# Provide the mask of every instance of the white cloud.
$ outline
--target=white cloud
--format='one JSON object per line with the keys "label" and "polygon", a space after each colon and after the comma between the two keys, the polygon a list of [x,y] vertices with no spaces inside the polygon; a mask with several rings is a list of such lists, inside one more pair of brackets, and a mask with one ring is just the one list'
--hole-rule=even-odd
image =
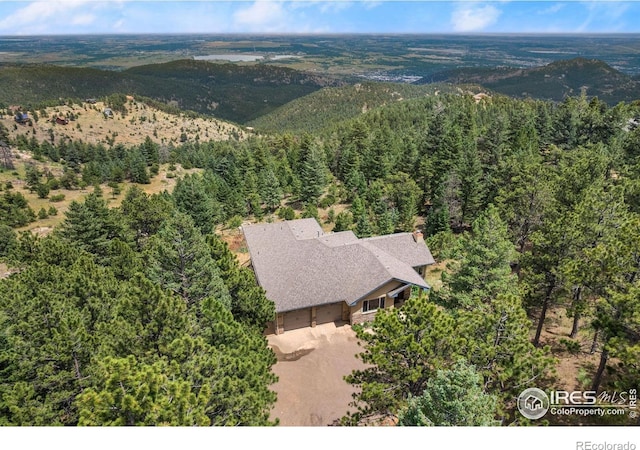
{"label": "white cloud", "polygon": [[95,22],[96,18],[96,16],[92,14],[79,14],[73,17],[70,22],[73,25],[84,26],[89,25]]}
{"label": "white cloud", "polygon": [[455,32],[466,32],[483,31],[488,27],[496,23],[499,16],[501,15],[502,11],[492,5],[487,5],[469,4],[465,3],[457,6],[452,13],[451,20],[452,27]]}
{"label": "white cloud", "polygon": [[592,30],[600,32],[606,31],[609,32],[616,32],[623,29],[625,24],[621,21],[629,7],[629,3],[624,3],[614,2],[610,0],[595,2],[581,2],[588,14],[582,23],[576,30],[578,32],[587,32]]}
{"label": "white cloud", "polygon": [[566,4],[562,3],[556,3],[538,12],[539,15],[543,15],[554,14],[565,8]]}
{"label": "white cloud", "polygon": [[[0,20],[0,30],[9,30],[18,33],[23,30],[46,29],[52,20],[58,19],[62,17],[68,18],[73,11],[92,3],[96,4],[90,0],[51,0],[46,2],[42,1],[34,1],[10,14],[2,20]],[[87,20],[88,14],[81,14],[85,16],[83,20]]]}
{"label": "white cloud", "polygon": [[[322,6],[327,2],[314,2],[310,4],[303,4],[306,2],[290,2],[267,0],[256,0],[248,6],[236,10],[232,15],[232,31],[240,32],[279,33],[314,33],[331,32],[330,28],[318,20],[317,10],[321,13],[330,12],[326,9],[322,11]],[[308,13],[313,10],[313,14]]]}
{"label": "white cloud", "polygon": [[256,1],[250,6],[236,11],[233,16],[234,22],[237,26],[246,28],[250,31],[274,31],[282,26],[283,21],[286,21],[286,14],[281,2],[263,1]]}
{"label": "white cloud", "polygon": [[123,19],[119,19],[113,24],[112,28],[115,30],[120,30],[123,28],[125,24],[125,20]]}
{"label": "white cloud", "polygon": [[326,13],[338,13],[347,9],[351,7],[353,3],[344,1],[340,2],[333,1],[335,2],[322,2],[320,9],[321,13],[325,14]]}

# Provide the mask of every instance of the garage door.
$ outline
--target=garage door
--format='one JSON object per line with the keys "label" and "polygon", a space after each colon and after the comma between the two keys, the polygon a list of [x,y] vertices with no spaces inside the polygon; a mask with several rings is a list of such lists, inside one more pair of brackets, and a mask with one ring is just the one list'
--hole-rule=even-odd
{"label": "garage door", "polygon": [[263,334],[266,335],[276,334],[275,333],[275,321],[269,321],[265,329]]}
{"label": "garage door", "polygon": [[286,331],[305,327],[309,327],[311,324],[311,312],[309,308],[301,309],[302,310],[291,311],[284,314],[284,330]]}
{"label": "garage door", "polygon": [[338,303],[330,304],[317,307],[316,312],[316,324],[328,323],[342,320],[342,309],[343,301]]}

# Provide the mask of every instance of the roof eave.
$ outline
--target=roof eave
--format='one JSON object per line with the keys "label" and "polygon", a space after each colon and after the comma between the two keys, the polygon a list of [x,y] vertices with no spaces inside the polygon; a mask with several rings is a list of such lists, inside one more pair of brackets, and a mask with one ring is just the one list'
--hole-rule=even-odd
{"label": "roof eave", "polygon": [[390,282],[395,281],[409,285],[418,287],[424,290],[430,290],[431,288],[426,282],[422,285],[412,282],[404,280],[397,278],[393,278],[388,280],[362,296],[349,303],[348,302],[349,306],[353,306],[362,300],[366,299],[370,295],[374,292],[378,290]]}

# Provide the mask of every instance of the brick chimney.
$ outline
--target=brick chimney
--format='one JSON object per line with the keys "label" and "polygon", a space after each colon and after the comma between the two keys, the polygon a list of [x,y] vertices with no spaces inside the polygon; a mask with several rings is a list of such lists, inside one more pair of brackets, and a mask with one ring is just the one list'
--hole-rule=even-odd
{"label": "brick chimney", "polygon": [[412,233],[414,241],[417,243],[424,242],[423,234],[420,230],[416,230]]}

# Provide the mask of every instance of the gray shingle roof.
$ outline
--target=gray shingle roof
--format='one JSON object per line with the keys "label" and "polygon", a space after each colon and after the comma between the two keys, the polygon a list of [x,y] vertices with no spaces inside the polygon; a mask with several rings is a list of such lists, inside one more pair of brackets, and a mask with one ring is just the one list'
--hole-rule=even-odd
{"label": "gray shingle roof", "polygon": [[[413,267],[434,262],[426,245],[422,242],[415,242],[411,234],[407,233],[385,236],[391,240],[377,239],[358,239],[351,231],[329,234],[325,234],[315,219],[301,219],[292,221],[247,225],[242,227],[258,282],[266,291],[267,297],[275,303],[277,313],[342,301],[352,304],[390,281],[395,280],[425,288],[430,288]],[[404,258],[404,251],[410,256]]]}
{"label": "gray shingle roof", "polygon": [[362,240],[372,244],[413,267],[434,264],[435,261],[428,247],[421,242],[416,242],[412,233],[398,233],[395,234],[366,238]]}

